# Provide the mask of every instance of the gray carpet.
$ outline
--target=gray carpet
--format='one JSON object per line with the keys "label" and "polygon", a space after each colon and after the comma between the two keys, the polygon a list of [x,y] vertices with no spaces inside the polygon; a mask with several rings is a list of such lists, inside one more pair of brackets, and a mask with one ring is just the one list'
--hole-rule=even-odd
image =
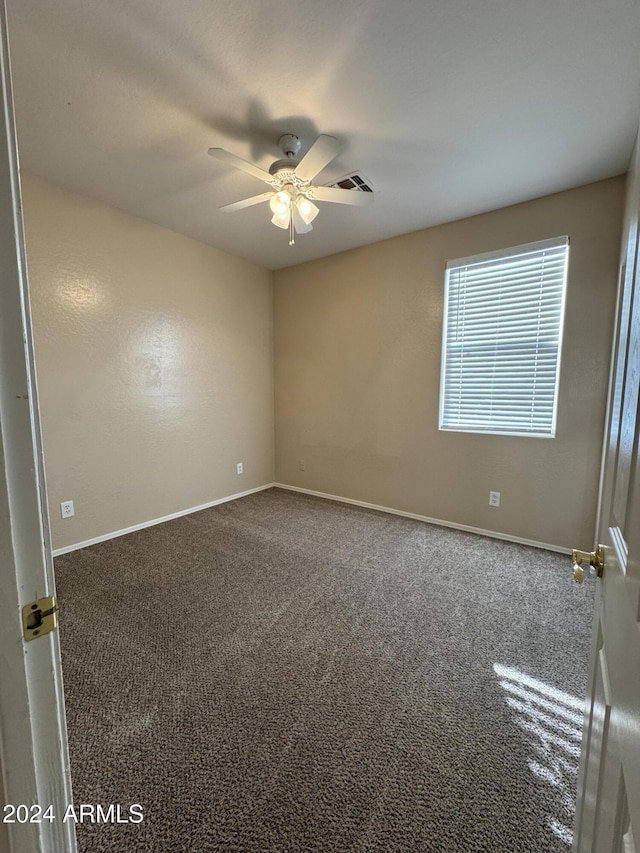
{"label": "gray carpet", "polygon": [[141,805],[145,820],[139,824],[85,824],[78,827],[79,850],[173,853],[215,851],[389,851],[569,853],[594,584],[574,585],[567,557],[298,494],[273,489],[57,558],[56,567],[61,613],[60,625],[75,803]]}

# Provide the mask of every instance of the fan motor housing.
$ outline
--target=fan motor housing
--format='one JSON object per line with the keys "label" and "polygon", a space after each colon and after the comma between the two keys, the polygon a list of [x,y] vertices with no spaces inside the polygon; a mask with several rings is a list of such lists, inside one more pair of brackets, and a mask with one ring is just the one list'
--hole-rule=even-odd
{"label": "fan motor housing", "polygon": [[290,170],[294,170],[300,161],[296,159],[290,158],[285,159],[281,159],[274,162],[269,168],[269,174],[274,175],[284,169]]}

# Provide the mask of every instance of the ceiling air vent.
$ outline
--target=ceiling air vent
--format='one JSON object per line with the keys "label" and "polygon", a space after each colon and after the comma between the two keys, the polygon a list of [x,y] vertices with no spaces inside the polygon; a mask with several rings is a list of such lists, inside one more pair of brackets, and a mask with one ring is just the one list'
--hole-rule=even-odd
{"label": "ceiling air vent", "polygon": [[353,189],[363,192],[374,192],[374,187],[371,181],[363,175],[355,172],[344,176],[331,185],[331,187],[349,190]]}

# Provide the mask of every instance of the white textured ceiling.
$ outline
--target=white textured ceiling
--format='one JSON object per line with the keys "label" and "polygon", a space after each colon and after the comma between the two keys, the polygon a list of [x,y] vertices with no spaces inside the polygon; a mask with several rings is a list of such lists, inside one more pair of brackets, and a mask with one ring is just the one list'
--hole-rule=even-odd
{"label": "white textured ceiling", "polygon": [[[640,117],[640,4],[635,0],[278,0],[7,0],[21,167],[68,188],[274,269],[625,172]],[[295,248],[287,245],[287,233],[271,225],[268,207],[261,205],[233,213],[218,212],[218,206],[264,191],[264,183],[206,155],[209,147],[223,147],[266,168],[279,154],[277,139],[283,132],[298,134],[306,151],[320,132],[336,136],[344,144],[342,154],[319,176],[322,183],[358,168],[378,190],[370,209],[323,204],[310,234],[298,236]]]}

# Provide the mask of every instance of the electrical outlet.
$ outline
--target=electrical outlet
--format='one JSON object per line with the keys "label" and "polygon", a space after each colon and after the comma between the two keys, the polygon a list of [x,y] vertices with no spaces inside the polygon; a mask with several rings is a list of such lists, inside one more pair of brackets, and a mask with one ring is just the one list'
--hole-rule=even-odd
{"label": "electrical outlet", "polygon": [[496,491],[490,491],[489,496],[489,505],[493,507],[500,507],[500,501],[501,493]]}
{"label": "electrical outlet", "polygon": [[299,470],[301,471],[305,471],[306,469],[306,465],[305,460],[300,460],[299,463]]}
{"label": "electrical outlet", "polygon": [[239,475],[243,474],[243,463],[241,462],[239,463],[237,463],[237,474]]}
{"label": "electrical outlet", "polygon": [[75,512],[74,508],[74,504],[72,500],[69,501],[61,502],[60,506],[61,512],[61,517],[64,519],[74,516]]}

